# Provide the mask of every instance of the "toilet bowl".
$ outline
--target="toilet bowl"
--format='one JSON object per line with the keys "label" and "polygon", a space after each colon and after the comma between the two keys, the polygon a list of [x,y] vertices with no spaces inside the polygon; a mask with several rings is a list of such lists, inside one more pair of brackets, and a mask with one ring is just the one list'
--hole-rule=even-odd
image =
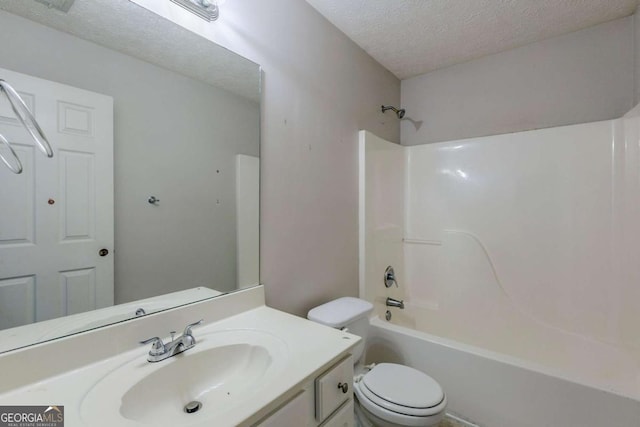
{"label": "toilet bowl", "polygon": [[344,297],[319,306],[309,311],[307,319],[336,328],[343,329],[362,338],[361,342],[353,351],[356,375],[353,386],[356,399],[356,415],[361,414],[364,419],[360,421],[364,426],[387,427],[426,427],[438,424],[444,416],[447,403],[446,396],[439,384],[425,373],[401,364],[385,363],[363,367],[361,361],[369,325],[368,316],[373,309],[372,303],[356,298]]}
{"label": "toilet bowl", "polygon": [[376,366],[364,376],[358,377],[354,384],[354,391],[359,405],[365,416],[378,427],[411,426],[417,427],[434,425],[440,422],[443,417],[446,406],[446,397],[438,383],[430,377],[422,372],[404,365],[383,363]]}

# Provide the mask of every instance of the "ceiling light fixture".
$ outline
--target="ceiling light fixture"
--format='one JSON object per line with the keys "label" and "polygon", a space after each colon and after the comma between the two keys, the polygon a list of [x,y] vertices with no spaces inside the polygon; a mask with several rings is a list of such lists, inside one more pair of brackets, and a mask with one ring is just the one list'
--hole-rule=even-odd
{"label": "ceiling light fixture", "polygon": [[219,10],[218,6],[217,1],[213,0],[170,0],[174,3],[177,4],[198,16],[199,17],[209,22],[217,20],[219,16]]}

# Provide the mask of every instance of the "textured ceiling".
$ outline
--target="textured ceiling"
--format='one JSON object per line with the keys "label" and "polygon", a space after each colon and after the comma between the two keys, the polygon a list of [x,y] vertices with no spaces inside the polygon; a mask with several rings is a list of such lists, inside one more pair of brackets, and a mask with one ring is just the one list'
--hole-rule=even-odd
{"label": "textured ceiling", "polygon": [[311,5],[385,67],[401,79],[407,78],[483,56],[514,48],[555,36],[568,33],[632,14],[639,0],[306,0]]}
{"label": "textured ceiling", "polygon": [[259,66],[254,63],[127,0],[76,0],[67,14],[63,13],[31,0],[0,0],[0,10],[4,10],[110,48],[221,88],[259,103]]}

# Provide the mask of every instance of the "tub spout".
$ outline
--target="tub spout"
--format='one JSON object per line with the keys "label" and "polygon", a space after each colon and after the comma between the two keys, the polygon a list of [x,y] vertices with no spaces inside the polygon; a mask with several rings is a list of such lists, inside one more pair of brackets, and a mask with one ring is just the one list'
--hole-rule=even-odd
{"label": "tub spout", "polygon": [[400,309],[404,309],[404,303],[402,300],[398,300],[393,298],[388,297],[386,300],[386,306],[391,307],[399,308]]}

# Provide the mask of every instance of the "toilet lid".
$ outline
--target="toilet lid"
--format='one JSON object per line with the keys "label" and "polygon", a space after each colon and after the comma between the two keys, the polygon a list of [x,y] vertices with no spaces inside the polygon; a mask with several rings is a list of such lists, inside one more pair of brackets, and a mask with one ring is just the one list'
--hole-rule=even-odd
{"label": "toilet lid", "polygon": [[[422,372],[407,366],[388,363],[382,363],[377,365],[365,375],[361,382],[372,394],[382,400],[382,406],[388,406],[384,403],[389,403],[395,406],[418,409],[427,409],[437,406],[443,402],[445,396],[443,390],[437,382]],[[367,393],[372,398],[371,394]]]}

